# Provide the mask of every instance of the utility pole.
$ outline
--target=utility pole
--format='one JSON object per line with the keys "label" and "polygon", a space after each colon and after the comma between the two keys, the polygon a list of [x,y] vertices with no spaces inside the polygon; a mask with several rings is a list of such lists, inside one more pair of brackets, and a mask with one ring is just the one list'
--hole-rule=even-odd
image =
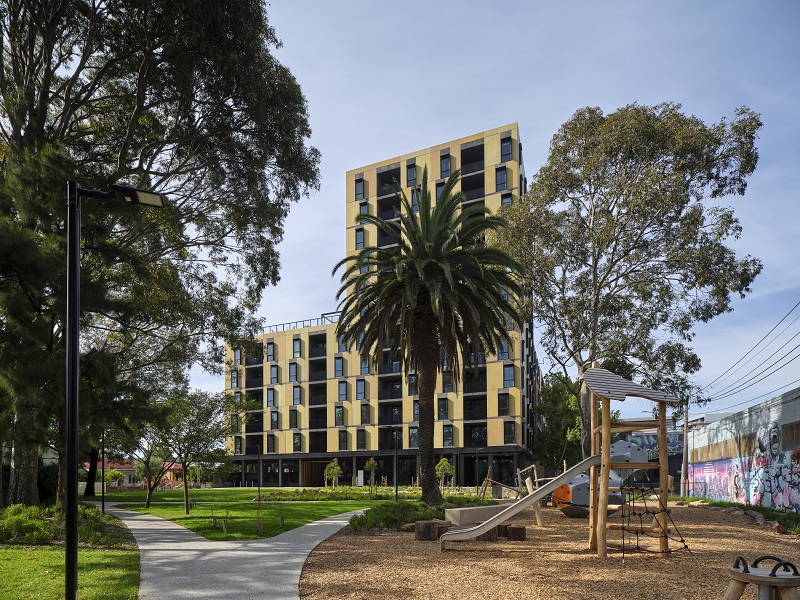
{"label": "utility pole", "polygon": [[683,440],[683,450],[681,476],[681,488],[680,492],[682,497],[688,497],[688,425],[689,413],[688,409],[689,401],[687,398],[684,408]]}

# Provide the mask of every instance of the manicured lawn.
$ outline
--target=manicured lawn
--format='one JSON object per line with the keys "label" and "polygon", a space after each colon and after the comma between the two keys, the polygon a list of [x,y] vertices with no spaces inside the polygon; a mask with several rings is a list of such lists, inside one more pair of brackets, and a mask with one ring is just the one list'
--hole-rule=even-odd
{"label": "manicured lawn", "polygon": [[[305,500],[368,499],[368,493],[367,488],[355,488],[348,486],[343,486],[334,491],[329,489],[316,492],[317,488],[300,488],[297,493],[294,488],[261,488],[262,498],[271,499],[307,501]],[[251,502],[258,494],[258,488],[239,488],[215,488],[189,489],[189,499],[198,502]],[[146,491],[105,493],[106,502],[126,502],[143,503],[146,499]],[[178,489],[153,492],[152,502],[183,502],[183,489]],[[383,487],[380,493],[388,499],[388,491]],[[99,494],[93,501],[100,501]]]}
{"label": "manicured lawn", "polygon": [[[14,546],[0,547],[0,598],[13,598],[17,600],[64,598],[65,555],[63,547],[51,546],[22,547]],[[137,550],[105,550],[80,548],[78,554],[78,591],[80,600],[109,599],[134,600],[138,597],[139,575],[139,554]]]}
{"label": "manicured lawn", "polygon": [[[252,502],[248,497],[248,501],[230,502],[216,502],[212,504],[197,504],[191,510],[189,515],[184,515],[183,505],[153,505],[146,511],[142,505],[126,507],[141,512],[165,518],[191,530],[208,539],[222,541],[267,538],[320,519],[342,513],[374,506],[376,501],[362,500],[334,500],[322,502],[261,502],[262,531],[257,531],[256,524],[259,517],[259,503]],[[222,521],[227,515],[228,534],[223,531]],[[217,526],[213,524],[213,517],[217,517]],[[281,514],[284,520],[282,528],[280,524]],[[199,503],[207,500],[198,497]]]}

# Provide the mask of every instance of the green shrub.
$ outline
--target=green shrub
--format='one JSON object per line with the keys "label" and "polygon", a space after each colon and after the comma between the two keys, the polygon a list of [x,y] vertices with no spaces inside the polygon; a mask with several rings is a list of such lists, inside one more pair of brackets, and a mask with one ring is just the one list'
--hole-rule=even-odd
{"label": "green shrub", "polygon": [[59,535],[61,529],[52,509],[44,509],[21,505],[12,505],[0,512],[0,543],[21,543],[35,545],[48,544]]}
{"label": "green shrub", "polygon": [[369,531],[373,529],[399,529],[402,525],[420,520],[443,519],[446,508],[458,508],[468,506],[490,505],[495,503],[488,501],[483,501],[475,497],[445,496],[444,504],[432,507],[420,501],[403,500],[396,502],[392,501],[382,502],[364,512],[362,515],[352,517],[349,524],[354,530]]}

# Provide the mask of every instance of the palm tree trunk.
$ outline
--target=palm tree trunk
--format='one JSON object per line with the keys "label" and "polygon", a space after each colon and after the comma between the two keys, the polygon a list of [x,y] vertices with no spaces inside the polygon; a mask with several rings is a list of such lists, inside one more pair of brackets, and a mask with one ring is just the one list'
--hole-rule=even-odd
{"label": "palm tree trunk", "polygon": [[435,472],[434,439],[434,402],[439,348],[435,335],[435,318],[431,315],[425,320],[431,323],[418,322],[417,326],[420,333],[416,336],[415,351],[417,366],[419,401],[418,454],[419,475],[422,492],[422,501],[430,505],[439,505],[443,503],[443,499],[438,484]]}

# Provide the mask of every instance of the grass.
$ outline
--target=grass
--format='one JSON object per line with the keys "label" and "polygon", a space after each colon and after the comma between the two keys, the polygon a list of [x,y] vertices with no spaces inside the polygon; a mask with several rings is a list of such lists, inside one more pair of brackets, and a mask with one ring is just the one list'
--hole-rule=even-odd
{"label": "grass", "polygon": [[[261,488],[262,499],[267,500],[296,501],[323,500],[356,500],[369,499],[367,488],[356,488],[349,486],[342,486],[334,490],[327,488]],[[226,503],[239,502],[251,502],[258,494],[257,488],[205,488],[201,489],[189,489],[189,501]],[[106,502],[144,503],[146,499],[146,492],[141,491],[106,493]],[[154,492],[151,502],[183,502],[183,489],[178,489]],[[377,496],[373,493],[373,499],[387,499],[393,495],[393,488],[390,495],[386,488],[380,488]],[[406,494],[419,496],[419,490]],[[99,495],[93,499],[99,501]]]}
{"label": "grass", "polygon": [[800,514],[775,510],[764,507],[711,499],[702,497],[689,497],[671,496],[670,499],[675,500],[682,500],[687,504],[696,501],[701,500],[712,506],[727,508],[732,507],[742,510],[753,510],[763,514],[766,521],[776,521],[787,529],[788,532],[794,534],[800,534]]}
{"label": "grass", "polygon": [[351,517],[350,525],[354,530],[369,531],[373,529],[399,529],[402,525],[420,520],[444,519],[445,508],[488,505],[494,504],[494,502],[473,497],[445,496],[445,503],[439,506],[431,507],[417,500],[406,500],[383,502],[372,507],[362,515]]}
{"label": "grass", "polygon": [[[225,541],[268,538],[317,520],[345,512],[367,508],[373,505],[375,501],[363,500],[333,500],[322,502],[260,502],[262,529],[258,532],[256,525],[259,514],[259,503],[248,501],[207,504],[197,504],[191,510],[189,515],[184,515],[183,505],[152,505],[148,510],[139,504],[128,508],[170,520],[210,540]],[[222,520],[227,517],[228,534],[223,531]],[[284,520],[282,528],[280,524],[281,514]],[[214,524],[214,516],[217,520],[216,528]],[[205,502],[205,498],[197,500]]]}

